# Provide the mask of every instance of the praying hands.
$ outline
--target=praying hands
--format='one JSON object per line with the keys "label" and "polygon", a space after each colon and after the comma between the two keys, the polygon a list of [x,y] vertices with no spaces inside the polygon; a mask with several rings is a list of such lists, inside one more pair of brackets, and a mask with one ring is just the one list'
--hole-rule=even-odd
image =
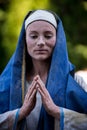
{"label": "praying hands", "polygon": [[25,97],[25,99],[23,105],[20,109],[19,120],[23,119],[24,117],[28,116],[35,106],[36,102],[36,95],[37,91],[40,93],[42,101],[42,103],[47,113],[54,117],[55,117],[59,119],[59,114],[60,116],[59,112],[60,114],[58,106],[55,105],[50,95],[45,86],[45,85],[41,79],[39,75],[38,75],[35,77],[34,78],[29,88]]}

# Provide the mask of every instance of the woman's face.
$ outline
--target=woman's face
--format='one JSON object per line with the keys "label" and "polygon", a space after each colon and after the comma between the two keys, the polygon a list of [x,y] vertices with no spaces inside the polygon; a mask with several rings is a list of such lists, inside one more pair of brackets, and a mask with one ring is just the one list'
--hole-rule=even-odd
{"label": "woman's face", "polygon": [[26,41],[28,54],[30,55],[32,59],[39,60],[45,60],[49,58],[52,54],[53,49],[55,45],[56,39],[56,30],[50,23],[43,21],[36,21],[34,22],[29,25],[28,26],[26,30]]}

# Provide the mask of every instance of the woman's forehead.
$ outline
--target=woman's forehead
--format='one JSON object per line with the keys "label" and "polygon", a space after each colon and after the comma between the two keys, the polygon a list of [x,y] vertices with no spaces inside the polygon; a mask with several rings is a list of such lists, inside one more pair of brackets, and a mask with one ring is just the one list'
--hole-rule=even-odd
{"label": "woman's forehead", "polygon": [[37,29],[41,30],[42,29],[52,30],[56,30],[54,26],[48,22],[46,21],[38,20],[40,21],[35,21],[28,25],[27,29],[31,30],[32,28],[33,30]]}

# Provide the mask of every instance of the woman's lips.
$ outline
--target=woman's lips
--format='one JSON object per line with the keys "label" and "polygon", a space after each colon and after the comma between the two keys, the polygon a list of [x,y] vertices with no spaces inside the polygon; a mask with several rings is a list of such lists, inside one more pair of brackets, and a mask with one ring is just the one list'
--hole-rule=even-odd
{"label": "woman's lips", "polygon": [[39,50],[35,50],[35,52],[40,53],[46,53],[48,51],[44,49],[37,49]]}

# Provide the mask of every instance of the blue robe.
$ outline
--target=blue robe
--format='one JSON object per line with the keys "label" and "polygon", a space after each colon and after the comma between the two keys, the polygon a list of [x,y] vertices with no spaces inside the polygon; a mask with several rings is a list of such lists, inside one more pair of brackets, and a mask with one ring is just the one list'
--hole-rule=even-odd
{"label": "blue robe", "polygon": [[[83,113],[87,113],[87,94],[76,82],[73,77],[74,72],[74,68],[75,68],[69,60],[68,57],[66,41],[66,39],[63,27],[62,22],[58,16],[56,14],[57,23],[58,21],[57,32],[57,38],[55,47],[53,53],[51,63],[47,80],[46,85],[46,87],[50,94],[55,104],[61,107],[67,108],[79,112]],[[18,41],[17,47],[14,53],[4,70],[0,76],[0,113],[3,113],[10,110],[13,110],[22,106],[22,69],[23,57],[23,53],[25,42],[25,34],[24,21],[22,27]],[[42,106],[41,110],[40,117],[38,124],[38,130],[53,130],[54,126],[54,119],[52,116],[48,115],[43,106]]]}

